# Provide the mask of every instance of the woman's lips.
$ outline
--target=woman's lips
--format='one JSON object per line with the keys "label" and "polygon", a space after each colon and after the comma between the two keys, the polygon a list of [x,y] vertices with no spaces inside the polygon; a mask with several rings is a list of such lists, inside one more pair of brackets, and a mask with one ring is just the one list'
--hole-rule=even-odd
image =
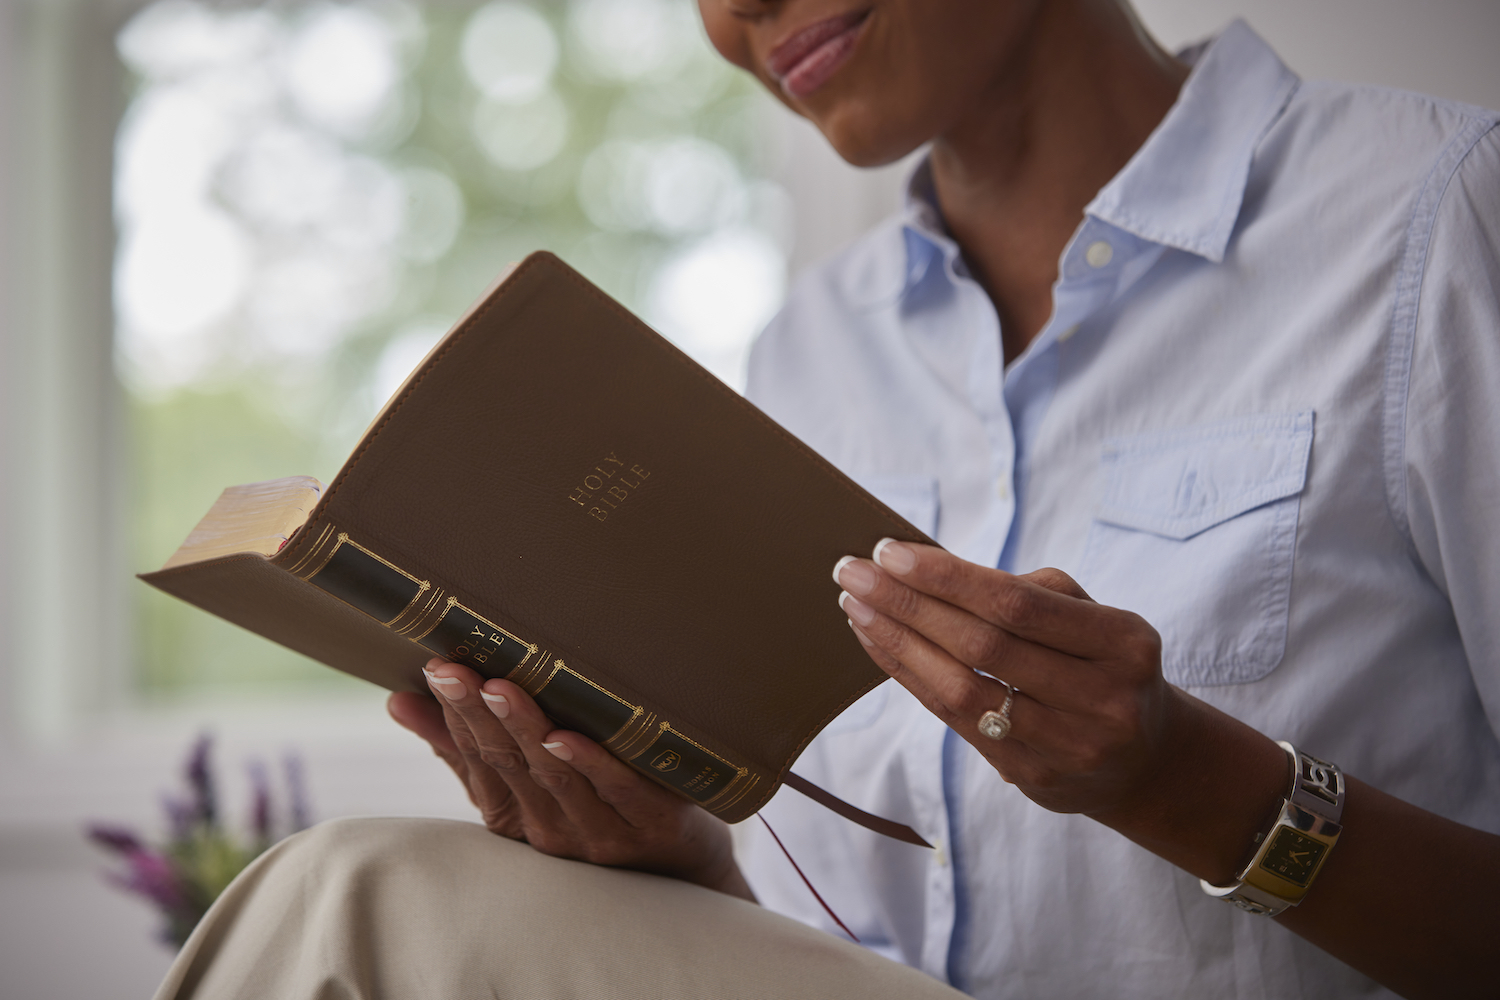
{"label": "woman's lips", "polygon": [[767,70],[778,82],[784,91],[794,98],[803,98],[820,88],[843,64],[851,54],[870,12],[866,9],[821,21],[797,32],[774,46],[766,62]]}

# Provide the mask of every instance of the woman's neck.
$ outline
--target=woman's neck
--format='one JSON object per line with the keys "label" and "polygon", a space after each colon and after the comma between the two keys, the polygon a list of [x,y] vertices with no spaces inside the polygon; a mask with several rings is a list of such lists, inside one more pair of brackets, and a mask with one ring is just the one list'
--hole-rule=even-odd
{"label": "woman's neck", "polygon": [[1110,0],[1056,0],[1042,3],[1032,28],[1012,56],[951,129],[934,141],[931,156],[935,188],[942,212],[974,275],[989,294],[1000,318],[1006,361],[1018,356],[1043,328],[1052,313],[1052,289],[1061,252],[1083,218],[1084,208],[1137,151],[1173,104],[1189,69],[1156,46],[1127,9]]}

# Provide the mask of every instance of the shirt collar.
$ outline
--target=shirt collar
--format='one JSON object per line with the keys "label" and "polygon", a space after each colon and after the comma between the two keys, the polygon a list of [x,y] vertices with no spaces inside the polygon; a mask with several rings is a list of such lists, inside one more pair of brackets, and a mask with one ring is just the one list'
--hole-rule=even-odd
{"label": "shirt collar", "polygon": [[[1179,54],[1194,64],[1176,102],[1142,147],[1086,208],[1087,214],[1148,242],[1184,250],[1217,263],[1223,258],[1241,208],[1255,146],[1297,88],[1298,79],[1246,23],[1236,19],[1214,41]],[[957,254],[937,209],[928,159],[924,157],[908,180],[906,192],[904,290],[910,290],[928,274],[936,260]]]}
{"label": "shirt collar", "polygon": [[1298,86],[1298,78],[1284,66],[1269,46],[1242,21],[1236,20],[1202,53],[1171,110],[1137,153],[1086,209],[1086,213],[1148,241],[1194,253],[1216,263],[1222,261],[1240,211],[1255,147]]}

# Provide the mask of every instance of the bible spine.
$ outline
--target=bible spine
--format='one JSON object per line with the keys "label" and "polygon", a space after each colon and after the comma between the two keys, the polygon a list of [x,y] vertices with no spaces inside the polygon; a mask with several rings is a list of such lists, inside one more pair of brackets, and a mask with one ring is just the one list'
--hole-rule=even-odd
{"label": "bible spine", "polygon": [[442,586],[412,574],[335,525],[325,523],[304,528],[303,538],[313,537],[309,545],[287,546],[285,570],[440,657],[467,666],[486,677],[506,679],[525,689],[556,724],[589,737],[638,770],[727,820],[738,821],[739,807],[766,778],[759,769],[735,764],[686,734],[670,720],[620,694],[597,671],[564,659],[556,650],[499,625]]}

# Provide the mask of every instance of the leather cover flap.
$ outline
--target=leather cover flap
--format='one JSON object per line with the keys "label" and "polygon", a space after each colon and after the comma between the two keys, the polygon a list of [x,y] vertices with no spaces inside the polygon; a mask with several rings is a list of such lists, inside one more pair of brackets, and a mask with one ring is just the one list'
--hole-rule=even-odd
{"label": "leather cover flap", "polygon": [[[289,590],[255,589],[256,612],[237,615],[219,595],[225,569],[177,586],[163,573],[147,580],[322,661],[390,686],[416,687],[418,665],[470,625],[493,636],[480,669],[544,693],[554,678],[595,700],[579,722],[609,728],[628,715],[633,721],[604,744],[642,769],[690,795],[694,786],[679,779],[697,751],[748,775],[731,796],[709,788],[700,801],[732,822],[758,810],[808,741],[841,710],[885,677],[866,657],[839,611],[830,570],[840,555],[869,552],[878,538],[928,539],[552,255],[535,253],[450,334],[373,426],[300,532],[267,564],[306,580],[359,605],[376,631],[358,637],[347,607],[329,597],[298,610]],[[389,579],[380,588],[359,590],[369,573]]]}

